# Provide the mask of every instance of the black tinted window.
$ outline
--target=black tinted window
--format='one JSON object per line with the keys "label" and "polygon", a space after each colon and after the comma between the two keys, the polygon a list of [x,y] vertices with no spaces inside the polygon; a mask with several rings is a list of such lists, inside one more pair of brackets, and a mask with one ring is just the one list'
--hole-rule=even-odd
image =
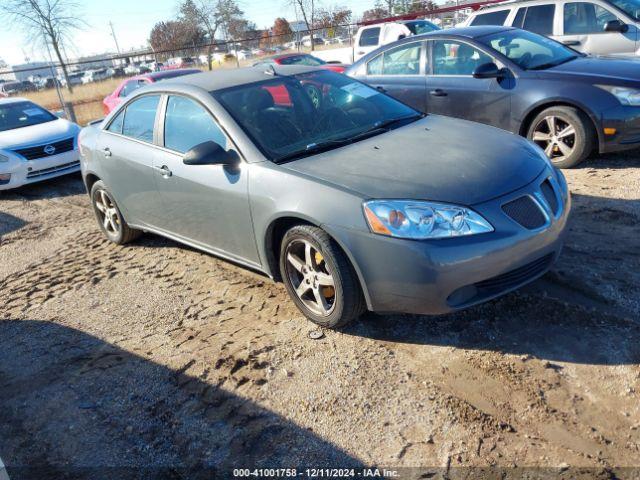
{"label": "black tinted window", "polygon": [[543,35],[553,35],[553,24],[555,9],[555,5],[540,5],[536,6],[528,7],[522,28],[529,31]]}
{"label": "black tinted window", "polygon": [[379,44],[380,27],[372,28],[363,30],[359,42],[359,46],[375,46]]}
{"label": "black tinted window", "polygon": [[568,3],[564,5],[564,34],[578,34],[599,33],[604,32],[605,24],[609,21],[618,19],[617,17],[605,9],[597,5],[586,2],[576,2],[572,3]]}
{"label": "black tinted window", "polygon": [[509,10],[501,10],[499,11],[486,13],[477,15],[472,21],[471,25],[475,26],[480,25],[503,25],[509,13]]}
{"label": "black tinted window", "polygon": [[527,8],[523,7],[518,9],[517,13],[514,20],[512,24],[513,27],[522,28],[523,26],[525,16]]}
{"label": "black tinted window", "polygon": [[153,142],[153,132],[156,112],[160,96],[145,96],[134,101],[126,107],[122,133],[126,136],[148,142]]}
{"label": "black tinted window", "polygon": [[184,97],[172,96],[168,100],[165,122],[164,144],[166,148],[183,153],[201,143],[208,141],[214,141],[226,149],[226,138],[222,131],[209,112],[192,100]]}

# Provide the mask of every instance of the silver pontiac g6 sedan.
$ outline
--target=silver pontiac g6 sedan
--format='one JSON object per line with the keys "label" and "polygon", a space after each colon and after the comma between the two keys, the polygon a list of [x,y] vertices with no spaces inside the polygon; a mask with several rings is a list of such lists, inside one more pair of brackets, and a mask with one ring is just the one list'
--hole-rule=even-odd
{"label": "silver pontiac g6 sedan", "polygon": [[368,309],[376,312],[446,313],[492,299],[537,278],[550,268],[560,252],[571,199],[564,178],[538,147],[521,138],[495,128],[438,116],[427,116],[355,80],[333,72],[306,67],[269,66],[199,74],[142,88],[100,123],[85,128],[80,135],[82,173],[101,229],[110,240],[121,245],[136,238],[142,230],[157,233],[260,271],[284,283],[294,302],[311,321],[326,327],[341,327]]}

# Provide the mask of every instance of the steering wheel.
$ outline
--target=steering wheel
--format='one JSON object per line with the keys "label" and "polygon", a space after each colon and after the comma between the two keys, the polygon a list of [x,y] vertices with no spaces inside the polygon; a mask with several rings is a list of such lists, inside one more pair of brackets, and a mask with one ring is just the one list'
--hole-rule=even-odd
{"label": "steering wheel", "polygon": [[326,131],[335,131],[352,128],[357,126],[355,122],[353,122],[349,115],[339,108],[332,107],[326,110],[315,123],[311,133],[314,134]]}

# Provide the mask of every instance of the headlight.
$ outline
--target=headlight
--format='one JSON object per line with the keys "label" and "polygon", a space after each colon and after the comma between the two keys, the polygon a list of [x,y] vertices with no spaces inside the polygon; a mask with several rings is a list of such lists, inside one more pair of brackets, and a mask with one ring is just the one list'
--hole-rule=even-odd
{"label": "headlight", "polygon": [[603,85],[596,85],[597,87],[606,91],[612,94],[619,100],[621,104],[625,105],[634,106],[640,106],[640,90],[632,88],[622,87]]}
{"label": "headlight", "polygon": [[436,239],[478,234],[489,232],[494,230],[487,220],[475,212],[465,207],[447,204],[420,201],[400,200],[372,200],[364,203],[364,213],[371,231],[378,234],[407,239]]}

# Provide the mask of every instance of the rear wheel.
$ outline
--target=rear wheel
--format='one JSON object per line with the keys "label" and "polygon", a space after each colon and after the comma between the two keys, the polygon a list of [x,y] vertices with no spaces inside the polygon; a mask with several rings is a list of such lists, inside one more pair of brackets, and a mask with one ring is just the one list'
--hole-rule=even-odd
{"label": "rear wheel", "polygon": [[121,213],[112,195],[107,189],[104,183],[99,180],[94,183],[91,189],[91,200],[98,223],[105,236],[111,241],[117,244],[125,244],[132,241],[140,236],[142,232],[138,230],[129,227]]}
{"label": "rear wheel", "polygon": [[282,241],[280,256],[280,267],[281,275],[288,293],[302,313],[313,322],[323,327],[332,328],[342,327],[362,314],[365,310],[364,298],[356,275],[350,263],[338,246],[322,229],[307,225],[300,225],[292,228],[286,233]]}
{"label": "rear wheel", "polygon": [[554,165],[559,168],[572,168],[588,157],[594,146],[596,133],[589,118],[581,111],[572,107],[558,106],[545,109],[534,118],[530,125],[527,137],[541,147]]}

